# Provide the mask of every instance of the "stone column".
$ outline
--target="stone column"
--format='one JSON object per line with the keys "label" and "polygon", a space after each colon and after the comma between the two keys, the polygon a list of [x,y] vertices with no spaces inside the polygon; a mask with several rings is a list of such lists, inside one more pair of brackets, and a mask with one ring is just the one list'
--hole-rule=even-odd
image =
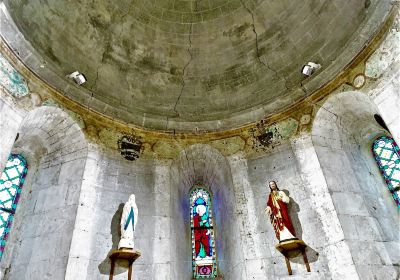
{"label": "stone column", "polygon": [[[154,176],[155,208],[155,223],[154,227],[156,230],[154,238],[153,255],[154,268],[153,273],[153,279],[158,280],[171,279],[171,229],[171,212],[170,197],[171,193],[170,172],[170,160],[157,160],[156,162]],[[141,249],[145,251],[145,248]]]}
{"label": "stone column", "polygon": [[350,249],[348,245],[344,240],[344,233],[337,214],[321,167],[310,135],[303,134],[297,138],[291,140],[291,145],[296,158],[303,182],[310,193],[310,203],[315,209],[321,224],[323,232],[314,234],[324,234],[326,239],[323,253],[327,260],[332,279],[347,280],[353,280],[360,279],[357,273],[355,265],[351,255]]}
{"label": "stone column", "polygon": [[231,170],[233,185],[235,196],[235,204],[236,222],[240,232],[241,246],[243,254],[244,269],[246,274],[244,279],[263,279],[266,277],[265,266],[262,251],[263,246],[261,240],[260,235],[257,231],[257,223],[259,214],[256,213],[254,194],[250,185],[248,174],[248,165],[244,153],[240,153],[229,157],[228,160]]}
{"label": "stone column", "polygon": [[[96,206],[99,195],[95,185],[101,169],[98,164],[100,157],[100,155],[95,147],[89,145],[89,150],[86,162],[81,187],[77,190],[77,194],[79,197],[79,201],[71,242],[65,276],[65,280],[84,279],[90,275],[89,266],[92,256],[93,248],[93,240],[96,236],[95,218]],[[107,225],[106,220],[103,225]]]}

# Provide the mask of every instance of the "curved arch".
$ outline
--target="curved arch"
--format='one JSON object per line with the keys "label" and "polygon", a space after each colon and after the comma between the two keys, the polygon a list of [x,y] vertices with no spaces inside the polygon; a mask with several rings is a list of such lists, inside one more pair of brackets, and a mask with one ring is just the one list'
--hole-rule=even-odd
{"label": "curved arch", "polygon": [[[42,106],[30,111],[24,118],[18,131],[19,135],[18,140],[14,143],[13,150],[24,154],[28,161],[37,159],[46,154],[51,154],[59,150],[65,150],[67,146],[71,148],[71,152],[79,147],[86,148],[87,144],[84,134],[78,124],[64,111],[58,107],[46,106]],[[73,148],[75,144],[80,144],[74,148]]]}
{"label": "curved arch", "polygon": [[[331,189],[335,191],[348,192],[346,191],[360,192],[372,194],[378,191],[384,183],[380,176],[379,171],[376,166],[371,150],[371,146],[376,138],[385,135],[389,133],[376,122],[374,116],[378,111],[377,107],[367,95],[356,91],[350,91],[336,94],[328,98],[323,105],[318,111],[314,120],[312,130],[312,139],[315,146],[318,157],[329,181],[330,175],[337,177],[332,180]],[[332,165],[332,161],[339,162],[337,166]],[[377,175],[371,178],[370,174]]]}
{"label": "curved arch", "polygon": [[235,205],[231,201],[235,201],[234,196],[233,185],[230,167],[226,158],[217,150],[208,145],[202,144],[195,144],[183,150],[171,165],[171,209],[173,214],[176,218],[171,226],[173,232],[172,251],[172,257],[177,259],[176,266],[176,279],[181,279],[182,276],[189,278],[193,276],[192,263],[191,223],[189,195],[192,187],[201,184],[207,186],[212,195],[214,222],[217,229],[215,233],[215,245],[218,258],[218,273],[224,274],[229,268],[234,257],[227,248],[234,248],[238,246],[235,236],[237,229],[231,221],[234,214]]}
{"label": "curved arch", "polygon": [[321,140],[321,144],[325,143],[322,138],[335,141],[336,147],[340,147],[340,140],[333,138],[337,135],[351,134],[357,142],[365,144],[370,143],[379,134],[386,133],[386,131],[375,122],[374,115],[379,113],[376,106],[368,96],[362,93],[353,91],[335,94],[329,97],[319,109],[313,122],[312,131],[313,140],[316,141]]}
{"label": "curved arch", "polygon": [[226,174],[226,172],[230,169],[229,164],[224,156],[217,150],[209,145],[201,144],[197,144],[190,146],[181,152],[173,164],[174,171],[178,171],[179,175],[182,179],[181,186],[185,186],[187,191],[197,182],[199,181],[213,188],[221,184],[221,181]]}
{"label": "curved arch", "polygon": [[[399,222],[395,219],[397,209],[393,205],[393,200],[385,185],[374,159],[370,146],[377,137],[389,134],[374,120],[374,114],[378,113],[378,109],[371,99],[365,94],[353,91],[335,94],[327,99],[317,113],[312,128],[312,139],[334,206],[343,229],[344,239],[348,243],[357,271],[365,271],[365,265],[369,265],[373,274],[376,264],[371,261],[363,262],[358,259],[359,248],[373,248],[381,246],[381,240],[389,244],[397,242],[394,237],[398,234]],[[383,249],[379,251],[386,259],[392,260],[393,264],[397,262],[397,257],[388,250]],[[394,274],[394,266],[389,262],[385,268]],[[375,249],[366,249],[365,253],[373,253]],[[368,231],[358,232],[357,228],[369,229]]]}
{"label": "curved arch", "polygon": [[[41,278],[38,274],[42,269],[48,272],[51,278],[58,278],[60,274],[64,275],[68,260],[69,250],[77,212],[80,191],[87,155],[88,144],[80,127],[62,108],[43,106],[30,111],[24,118],[18,131],[19,136],[13,147],[11,152],[22,154],[26,159],[30,167],[13,224],[13,226],[1,264],[2,268],[9,267],[9,278],[22,279],[27,275],[33,278]],[[54,262],[54,266],[47,265]]]}

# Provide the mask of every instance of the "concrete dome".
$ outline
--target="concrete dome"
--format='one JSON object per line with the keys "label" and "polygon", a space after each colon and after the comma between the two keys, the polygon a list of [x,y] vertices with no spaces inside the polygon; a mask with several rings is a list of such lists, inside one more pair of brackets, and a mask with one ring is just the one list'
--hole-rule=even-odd
{"label": "concrete dome", "polygon": [[[130,124],[160,130],[192,131],[196,127],[208,130],[223,130],[237,127],[283,111],[305,98],[332,79],[353,59],[372,36],[389,11],[389,1],[325,1],[321,0],[293,1],[190,0],[158,1],[152,0],[122,1],[47,1],[32,0],[28,1],[4,1],[19,30],[30,44],[36,60],[32,64],[32,57],[22,57],[23,61],[44,80],[74,101],[105,115]],[[323,68],[307,80],[301,73],[302,66],[309,61],[320,63]],[[76,70],[84,74],[88,80],[81,88],[77,86],[65,76]],[[5,35],[6,39],[13,46],[13,35]],[[26,47],[19,45],[21,51]]]}

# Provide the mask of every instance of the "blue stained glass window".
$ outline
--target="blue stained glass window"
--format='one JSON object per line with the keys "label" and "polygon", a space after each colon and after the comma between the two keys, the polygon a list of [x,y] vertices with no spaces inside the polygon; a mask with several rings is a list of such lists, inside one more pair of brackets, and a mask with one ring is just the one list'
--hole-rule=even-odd
{"label": "blue stained glass window", "polygon": [[375,140],[373,144],[373,151],[375,159],[384,178],[387,184],[389,190],[392,194],[395,201],[398,207],[400,208],[400,159],[399,148],[392,137],[383,136]]}
{"label": "blue stained glass window", "polygon": [[201,187],[196,187],[191,191],[190,196],[191,229],[192,245],[192,256],[193,278],[198,279],[213,278],[217,276],[216,252],[215,247],[215,239],[213,223],[212,206],[212,200],[211,193]]}
{"label": "blue stained glass window", "polygon": [[21,191],[27,172],[27,165],[26,161],[23,156],[16,154],[11,154],[9,157],[4,170],[0,178],[0,237],[1,235],[0,244],[0,258],[2,257],[7,239],[13,219],[16,209]]}

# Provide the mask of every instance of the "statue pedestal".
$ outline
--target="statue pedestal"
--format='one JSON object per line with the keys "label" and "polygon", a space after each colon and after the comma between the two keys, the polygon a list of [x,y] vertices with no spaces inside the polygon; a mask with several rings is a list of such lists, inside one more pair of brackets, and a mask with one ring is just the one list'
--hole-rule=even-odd
{"label": "statue pedestal", "polygon": [[290,275],[292,275],[292,272],[289,260],[291,258],[297,257],[299,254],[303,254],[303,259],[308,272],[311,272],[307,256],[305,251],[307,247],[307,246],[304,242],[304,241],[297,239],[294,240],[290,240],[281,242],[275,246],[277,250],[281,252],[284,255],[289,276]]}
{"label": "statue pedestal", "polygon": [[115,261],[118,260],[127,260],[129,264],[128,276],[128,280],[132,280],[132,265],[141,255],[140,251],[132,249],[128,249],[122,248],[123,249],[113,250],[111,253],[109,257],[111,261],[111,266],[109,280],[112,280],[114,275]]}

